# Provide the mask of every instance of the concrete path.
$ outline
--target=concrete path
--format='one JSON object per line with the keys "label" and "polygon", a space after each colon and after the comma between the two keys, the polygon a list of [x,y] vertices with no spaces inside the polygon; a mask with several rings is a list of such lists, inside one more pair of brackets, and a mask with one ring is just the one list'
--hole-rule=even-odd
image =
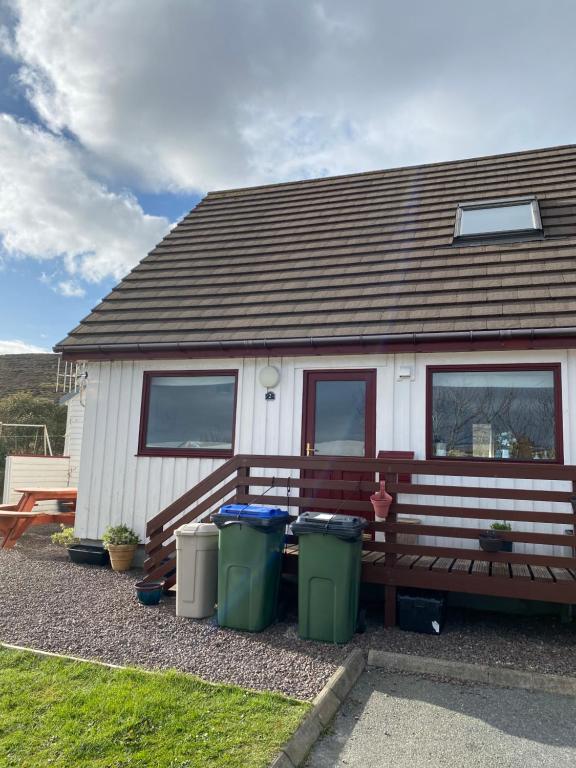
{"label": "concrete path", "polygon": [[388,673],[384,670],[370,668],[359,680],[327,734],[315,747],[306,764],[308,768],[466,768],[574,768],[576,764],[576,698],[470,684],[446,683],[420,677]]}

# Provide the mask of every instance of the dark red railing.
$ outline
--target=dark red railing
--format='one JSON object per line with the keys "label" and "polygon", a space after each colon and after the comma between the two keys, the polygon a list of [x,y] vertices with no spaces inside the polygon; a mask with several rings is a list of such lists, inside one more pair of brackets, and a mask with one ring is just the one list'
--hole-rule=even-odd
{"label": "dark red railing", "polygon": [[[364,543],[363,579],[386,586],[386,622],[394,623],[396,586],[409,586],[571,603],[576,603],[576,537],[565,533],[566,528],[574,529],[576,521],[576,467],[546,464],[491,464],[486,462],[426,461],[407,459],[379,459],[236,455],[148,522],[145,567],[147,580],[165,578],[167,587],[174,585],[174,531],[180,524],[205,517],[224,503],[266,502],[303,509],[322,509],[373,517],[369,496],[383,479],[394,500],[386,523],[370,523],[370,533],[385,532],[386,541],[376,541],[372,534]],[[465,544],[477,541],[484,528],[449,525],[450,518],[477,520],[519,522],[552,525],[562,528],[556,533],[514,530],[499,533],[502,540],[541,546],[545,551],[550,547],[563,547],[565,555],[522,552],[486,552]],[[397,494],[482,500],[483,507],[397,502]],[[446,483],[421,482],[423,477],[486,478],[510,481],[509,487],[462,486]],[[397,536],[415,534],[421,537],[462,539],[465,546],[459,547],[400,542]],[[544,511],[497,509],[495,502],[504,499],[519,502],[544,502],[548,508]],[[398,519],[398,515],[447,518],[447,524],[421,522],[418,527]],[[515,480],[552,481],[552,490],[513,487]],[[552,506],[559,503],[568,504],[568,512],[556,512]],[[373,481],[348,479],[356,473],[364,477],[372,475]],[[553,487],[561,482],[569,484],[569,489]],[[412,477],[412,482],[404,482],[407,475]],[[338,493],[337,499],[326,496]]]}

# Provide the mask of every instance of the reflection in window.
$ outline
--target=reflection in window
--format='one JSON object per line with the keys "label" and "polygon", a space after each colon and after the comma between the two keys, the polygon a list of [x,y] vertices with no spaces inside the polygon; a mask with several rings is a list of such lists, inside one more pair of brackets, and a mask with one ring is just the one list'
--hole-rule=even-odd
{"label": "reflection in window", "polygon": [[317,455],[326,455],[365,456],[366,382],[361,380],[329,380],[327,381],[318,381],[316,385],[315,446]]}
{"label": "reflection in window", "polygon": [[511,371],[486,370],[482,371],[432,371],[432,378],[432,457],[441,457],[513,460],[556,460],[555,382],[553,370]]}
{"label": "reflection in window", "polygon": [[205,375],[155,376],[149,378],[148,407],[145,416],[146,421],[144,449],[158,449],[172,452],[215,451],[231,452],[233,447],[234,407],[236,380],[234,375]]}
{"label": "reflection in window", "polygon": [[542,229],[538,201],[534,198],[519,200],[486,201],[475,203],[463,203],[458,206],[456,217],[455,239],[463,239],[484,236],[493,236],[519,234],[534,235],[540,234]]}

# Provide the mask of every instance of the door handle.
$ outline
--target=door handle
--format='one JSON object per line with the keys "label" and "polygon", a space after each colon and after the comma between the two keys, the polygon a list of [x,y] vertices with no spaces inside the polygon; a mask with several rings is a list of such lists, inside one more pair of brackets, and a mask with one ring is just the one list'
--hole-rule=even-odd
{"label": "door handle", "polygon": [[305,451],[305,455],[307,456],[311,456],[315,454],[316,450],[312,445],[310,442],[306,443]]}

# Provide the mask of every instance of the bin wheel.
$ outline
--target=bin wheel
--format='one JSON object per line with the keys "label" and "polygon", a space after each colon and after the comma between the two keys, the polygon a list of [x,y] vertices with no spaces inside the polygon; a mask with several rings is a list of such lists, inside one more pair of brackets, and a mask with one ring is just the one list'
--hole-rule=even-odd
{"label": "bin wheel", "polygon": [[357,633],[361,634],[365,633],[367,627],[366,614],[365,609],[360,609],[358,613],[357,624],[356,629]]}

